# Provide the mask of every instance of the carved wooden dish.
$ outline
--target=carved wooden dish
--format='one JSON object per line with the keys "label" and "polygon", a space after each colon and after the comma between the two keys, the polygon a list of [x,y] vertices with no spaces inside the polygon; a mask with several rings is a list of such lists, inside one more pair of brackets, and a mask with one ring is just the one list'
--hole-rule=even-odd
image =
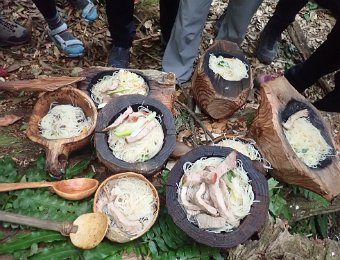
{"label": "carved wooden dish", "polygon": [[[129,71],[135,73],[139,75],[145,79],[148,85],[149,90],[147,97],[154,98],[160,101],[172,111],[174,103],[176,96],[176,89],[175,91],[176,79],[174,73],[167,73],[154,70],[144,70],[126,69]],[[78,83],[78,87],[90,96],[91,94],[90,89],[92,88],[93,84],[97,83],[99,79],[106,75],[112,75],[112,73],[118,69],[114,69],[105,67],[92,67],[84,70],[82,74],[86,79]]]}
{"label": "carved wooden dish", "polygon": [[[123,178],[136,178],[146,183],[151,189],[154,196],[156,207],[155,211],[153,215],[153,219],[148,226],[144,228],[142,232],[132,237],[128,237],[121,231],[116,227],[109,225],[108,232],[107,230],[106,236],[109,240],[120,243],[124,243],[136,239],[144,234],[152,227],[156,220],[159,212],[160,204],[158,193],[154,186],[143,176],[139,174],[132,172],[126,172],[117,174],[110,177],[103,181],[96,191],[94,199],[93,210],[95,212],[99,212],[97,208],[97,203],[105,193],[104,189],[106,188],[111,181],[116,180]],[[110,190],[106,190],[106,192],[110,192]],[[110,219],[111,219],[111,216],[107,215]],[[108,221],[111,223],[112,220]]]}
{"label": "carved wooden dish", "polygon": [[274,169],[273,174],[279,180],[304,187],[318,193],[327,199],[330,200],[340,193],[340,164],[338,155],[331,156],[322,161],[317,168],[310,168],[298,158],[288,142],[283,131],[282,122],[285,122],[289,116],[302,109],[307,109],[309,113],[309,120],[315,127],[319,129],[326,142],[336,154],[335,144],[328,126],[324,121],[319,111],[294,89],[283,76],[272,81],[263,84],[261,90],[261,104],[249,132],[249,136],[255,140],[266,158],[271,162]]}
{"label": "carved wooden dish", "polygon": [[[113,98],[99,113],[95,134],[95,144],[99,160],[109,169],[114,173],[130,171],[140,173],[147,176],[152,175],[161,170],[175,147],[176,139],[176,131],[173,117],[170,111],[161,103],[157,100],[140,95],[126,95]],[[127,107],[131,106],[134,111],[137,110],[140,105],[147,107],[152,111],[154,111],[161,116],[162,121],[161,123],[164,134],[164,141],[163,146],[159,153],[149,160],[142,162],[131,163],[120,160],[114,156],[108,144],[108,134],[101,131],[114,122],[121,113],[125,111]]]}
{"label": "carved wooden dish", "polygon": [[[50,175],[55,178],[60,179],[65,172],[65,169],[67,165],[67,159],[70,153],[80,149],[89,144],[91,137],[96,125],[97,116],[97,112],[94,102],[86,94],[76,88],[68,87],[64,87],[51,92],[44,93],[38,100],[34,107],[28,124],[27,135],[31,140],[40,144],[45,147],[46,155],[46,163],[47,169]],[[42,119],[48,112],[52,103],[69,104],[80,107],[86,116],[92,118],[92,125],[87,131],[76,137],[70,138],[51,140],[53,139],[47,139],[41,136],[39,126]]]}
{"label": "carved wooden dish", "polygon": [[[222,40],[218,40],[209,48],[201,58],[194,72],[192,79],[192,90],[195,100],[202,109],[213,118],[218,119],[231,116],[234,112],[241,108],[245,103],[251,88],[252,88],[252,79],[250,66],[248,61],[238,46],[234,43]],[[222,56],[226,58],[232,58],[234,57],[239,59],[248,65],[248,78],[245,78],[239,81],[228,81],[217,75],[209,68],[209,62],[210,54],[214,54],[216,56]]]}
{"label": "carved wooden dish", "polygon": [[252,165],[251,161],[245,156],[239,153],[237,155],[237,159],[242,160],[244,169],[246,170],[255,196],[254,200],[259,202],[254,202],[248,215],[242,220],[240,225],[231,232],[213,233],[199,228],[187,220],[186,213],[178,201],[178,193],[177,195],[178,186],[183,174],[183,165],[187,162],[194,162],[203,157],[226,157],[231,153],[232,149],[224,147],[215,147],[208,146],[197,148],[189,152],[179,160],[172,169],[167,182],[166,195],[166,203],[169,213],[176,225],[182,229],[188,235],[198,242],[212,247],[231,248],[236,246],[248,240],[261,229],[267,217],[269,204],[268,186],[267,181],[262,174],[258,172]]}

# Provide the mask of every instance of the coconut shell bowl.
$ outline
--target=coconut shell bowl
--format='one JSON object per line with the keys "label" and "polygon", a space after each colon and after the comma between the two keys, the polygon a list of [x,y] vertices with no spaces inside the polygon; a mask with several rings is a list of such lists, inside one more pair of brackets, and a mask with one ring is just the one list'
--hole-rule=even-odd
{"label": "coconut shell bowl", "polygon": [[[95,131],[95,145],[98,157],[101,163],[102,163],[113,173],[127,172],[129,171],[139,173],[147,176],[151,176],[162,169],[175,147],[176,141],[176,131],[174,121],[172,114],[168,108],[160,102],[154,99],[140,95],[125,95],[111,99],[107,105],[99,112],[97,124]],[[155,156],[148,160],[141,162],[132,163],[121,160],[114,156],[112,151],[109,146],[108,141],[108,133],[103,131],[107,127],[113,123],[129,106],[136,112],[141,105],[148,108],[151,111],[156,112],[157,116],[161,118],[161,124],[164,135],[164,139],[162,148]]]}
{"label": "coconut shell bowl", "polygon": [[242,161],[244,170],[246,171],[254,194],[254,201],[251,206],[249,214],[242,219],[238,227],[234,228],[229,232],[214,233],[200,228],[196,225],[192,223],[187,219],[187,215],[184,209],[178,201],[178,187],[184,173],[183,169],[183,165],[188,162],[193,163],[203,157],[220,157],[224,158],[231,154],[234,150],[225,147],[211,146],[197,148],[189,152],[179,160],[172,169],[167,182],[166,195],[166,204],[168,211],[176,225],[197,242],[213,247],[226,248],[231,248],[243,243],[259,232],[264,223],[267,218],[269,205],[269,194],[267,181],[264,176],[255,169],[248,157],[237,152],[236,159]]}
{"label": "coconut shell bowl", "polygon": [[[83,92],[75,88],[69,87],[63,87],[51,92],[44,93],[38,100],[34,107],[28,124],[27,135],[30,140],[40,144],[45,148],[46,154],[46,167],[51,177],[59,179],[65,174],[66,167],[69,154],[84,147],[89,144],[93,131],[94,133],[97,117],[97,112],[96,107],[92,100]],[[68,104],[80,107],[83,111],[86,117],[90,117],[92,121],[91,127],[76,137],[60,139],[47,139],[42,136],[40,132],[39,125],[42,119],[49,111],[52,103],[63,104]]]}
{"label": "coconut shell bowl", "polygon": [[[160,203],[159,197],[157,191],[153,185],[143,176],[139,174],[131,172],[127,172],[118,174],[112,176],[103,181],[95,193],[93,209],[94,212],[99,212],[103,213],[107,215],[109,219],[109,227],[106,236],[109,240],[120,243],[124,243],[135,239],[141,236],[147,232],[152,226],[155,222],[159,213]],[[141,229],[140,229],[132,235],[128,233],[130,233],[134,227],[135,221],[128,220],[128,217],[122,213],[117,215],[115,212],[119,211],[119,207],[118,207],[114,198],[109,197],[114,194],[114,185],[120,180],[135,180],[139,181],[140,185],[144,183],[148,187],[151,192],[153,196],[153,205],[151,208],[152,212],[150,212],[151,219],[148,219],[145,223],[144,221]],[[114,207],[117,207],[112,214],[112,207],[109,209],[108,205],[113,203]],[[138,208],[138,205],[133,205],[129,205],[134,208]],[[117,200],[121,199],[118,194]],[[123,197],[128,195],[124,193]],[[129,208],[128,211],[131,212]]]}
{"label": "coconut shell bowl", "polygon": [[[216,119],[229,117],[244,105],[252,87],[252,76],[249,62],[239,47],[235,43],[218,39],[212,46],[208,48],[204,55],[200,59],[192,77],[192,93],[197,103],[207,114]],[[232,81],[226,80],[219,75],[214,73],[209,67],[209,59],[212,54],[216,56],[216,57],[221,56],[225,58],[236,58],[242,61],[247,66],[248,77],[237,81]]]}

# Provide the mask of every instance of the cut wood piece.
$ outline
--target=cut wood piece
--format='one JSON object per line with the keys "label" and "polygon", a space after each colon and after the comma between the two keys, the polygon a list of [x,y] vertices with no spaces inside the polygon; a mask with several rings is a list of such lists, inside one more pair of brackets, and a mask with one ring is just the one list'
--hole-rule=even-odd
{"label": "cut wood piece", "polygon": [[[244,105],[252,87],[252,75],[249,62],[236,44],[228,41],[218,40],[208,49],[199,61],[194,73],[192,80],[192,90],[195,100],[202,109],[213,118],[218,119],[230,116]],[[216,56],[222,56],[226,58],[232,58],[234,57],[239,59],[248,66],[248,77],[238,81],[228,81],[217,75],[209,68],[209,62],[210,54],[214,54]]]}
{"label": "cut wood piece", "polygon": [[[150,176],[160,171],[168,159],[175,147],[176,141],[176,131],[173,117],[170,111],[163,104],[156,100],[140,95],[125,95],[113,98],[99,113],[95,136],[95,144],[98,158],[106,167],[114,173],[118,173],[122,172],[131,171],[143,174],[143,175]],[[164,134],[164,141],[162,149],[152,158],[146,161],[142,162],[131,163],[123,161],[115,157],[109,147],[108,140],[108,133],[101,131],[104,129],[115,121],[121,113],[123,113],[130,105],[135,112],[142,105],[147,107],[152,111],[156,112],[157,116],[161,116],[161,123]]]}
{"label": "cut wood piece", "polygon": [[[143,70],[127,69],[130,71],[138,74],[143,77],[147,81],[149,88],[148,97],[153,98],[163,103],[169,109],[174,113],[174,108],[173,108],[176,96],[176,88],[175,90],[176,83],[176,79],[174,73],[168,73],[155,70]],[[90,90],[93,84],[97,83],[97,81],[105,75],[112,75],[112,73],[118,69],[103,67],[91,67],[83,71],[81,75],[86,78],[78,83],[78,87],[85,92],[90,96]]]}
{"label": "cut wood piece", "polygon": [[76,83],[85,79],[85,77],[70,77],[64,76],[58,77],[54,76],[56,77],[50,77],[38,79],[28,80],[23,80],[3,82],[0,82],[0,90],[11,91],[32,91],[32,92],[36,91],[40,92],[53,91],[64,86],[70,85]]}
{"label": "cut wood piece", "polygon": [[[340,166],[339,157],[336,153],[335,144],[328,126],[324,121],[319,111],[294,89],[283,76],[272,81],[265,83],[261,86],[261,103],[248,135],[254,139],[265,157],[271,162],[274,169],[272,173],[274,177],[284,182],[301,186],[311,190],[330,200],[340,193]],[[282,126],[282,122],[284,122],[293,114],[298,111],[304,109],[308,109],[310,122],[319,129],[327,144],[331,146],[335,155],[330,156],[323,160],[317,168],[310,168],[298,158],[285,137]]]}
{"label": "cut wood piece", "polygon": [[[46,153],[46,165],[50,175],[55,178],[60,179],[65,173],[68,155],[72,152],[78,150],[89,144],[93,132],[96,126],[97,116],[97,111],[94,103],[86,94],[76,88],[68,87],[64,87],[52,92],[46,92],[40,97],[34,107],[28,124],[27,135],[31,140],[40,144],[45,147]],[[86,117],[90,117],[92,121],[91,127],[86,131],[75,137],[63,139],[47,139],[41,136],[39,126],[42,119],[48,112],[52,103],[67,104],[80,107],[83,111]]]}

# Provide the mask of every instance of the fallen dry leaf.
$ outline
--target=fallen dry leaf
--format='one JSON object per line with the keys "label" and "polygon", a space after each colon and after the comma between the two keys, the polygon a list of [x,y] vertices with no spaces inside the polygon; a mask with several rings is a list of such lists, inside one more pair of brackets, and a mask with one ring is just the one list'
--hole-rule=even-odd
{"label": "fallen dry leaf", "polygon": [[0,118],[0,126],[8,126],[16,122],[22,118],[22,116],[12,115],[5,115],[5,116]]}

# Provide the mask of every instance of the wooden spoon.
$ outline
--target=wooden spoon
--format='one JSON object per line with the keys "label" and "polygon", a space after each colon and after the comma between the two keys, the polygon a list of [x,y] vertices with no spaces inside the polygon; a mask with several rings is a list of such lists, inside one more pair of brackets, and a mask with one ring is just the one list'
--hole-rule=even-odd
{"label": "wooden spoon", "polygon": [[31,188],[52,187],[55,193],[61,197],[70,200],[80,200],[85,198],[89,196],[94,193],[97,188],[99,183],[97,180],[88,178],[75,178],[77,179],[72,179],[59,181],[55,182],[34,182],[12,183],[0,183],[0,192]]}
{"label": "wooden spoon", "polygon": [[0,221],[8,222],[40,228],[44,229],[57,231],[66,236],[70,236],[71,242],[77,247],[83,249],[90,249],[95,247],[101,242],[105,235],[107,231],[108,227],[108,218],[105,214],[101,213],[90,213],[84,214],[78,217],[73,223],[65,221],[65,222],[52,221],[48,220],[43,220],[4,211],[0,211]]}

